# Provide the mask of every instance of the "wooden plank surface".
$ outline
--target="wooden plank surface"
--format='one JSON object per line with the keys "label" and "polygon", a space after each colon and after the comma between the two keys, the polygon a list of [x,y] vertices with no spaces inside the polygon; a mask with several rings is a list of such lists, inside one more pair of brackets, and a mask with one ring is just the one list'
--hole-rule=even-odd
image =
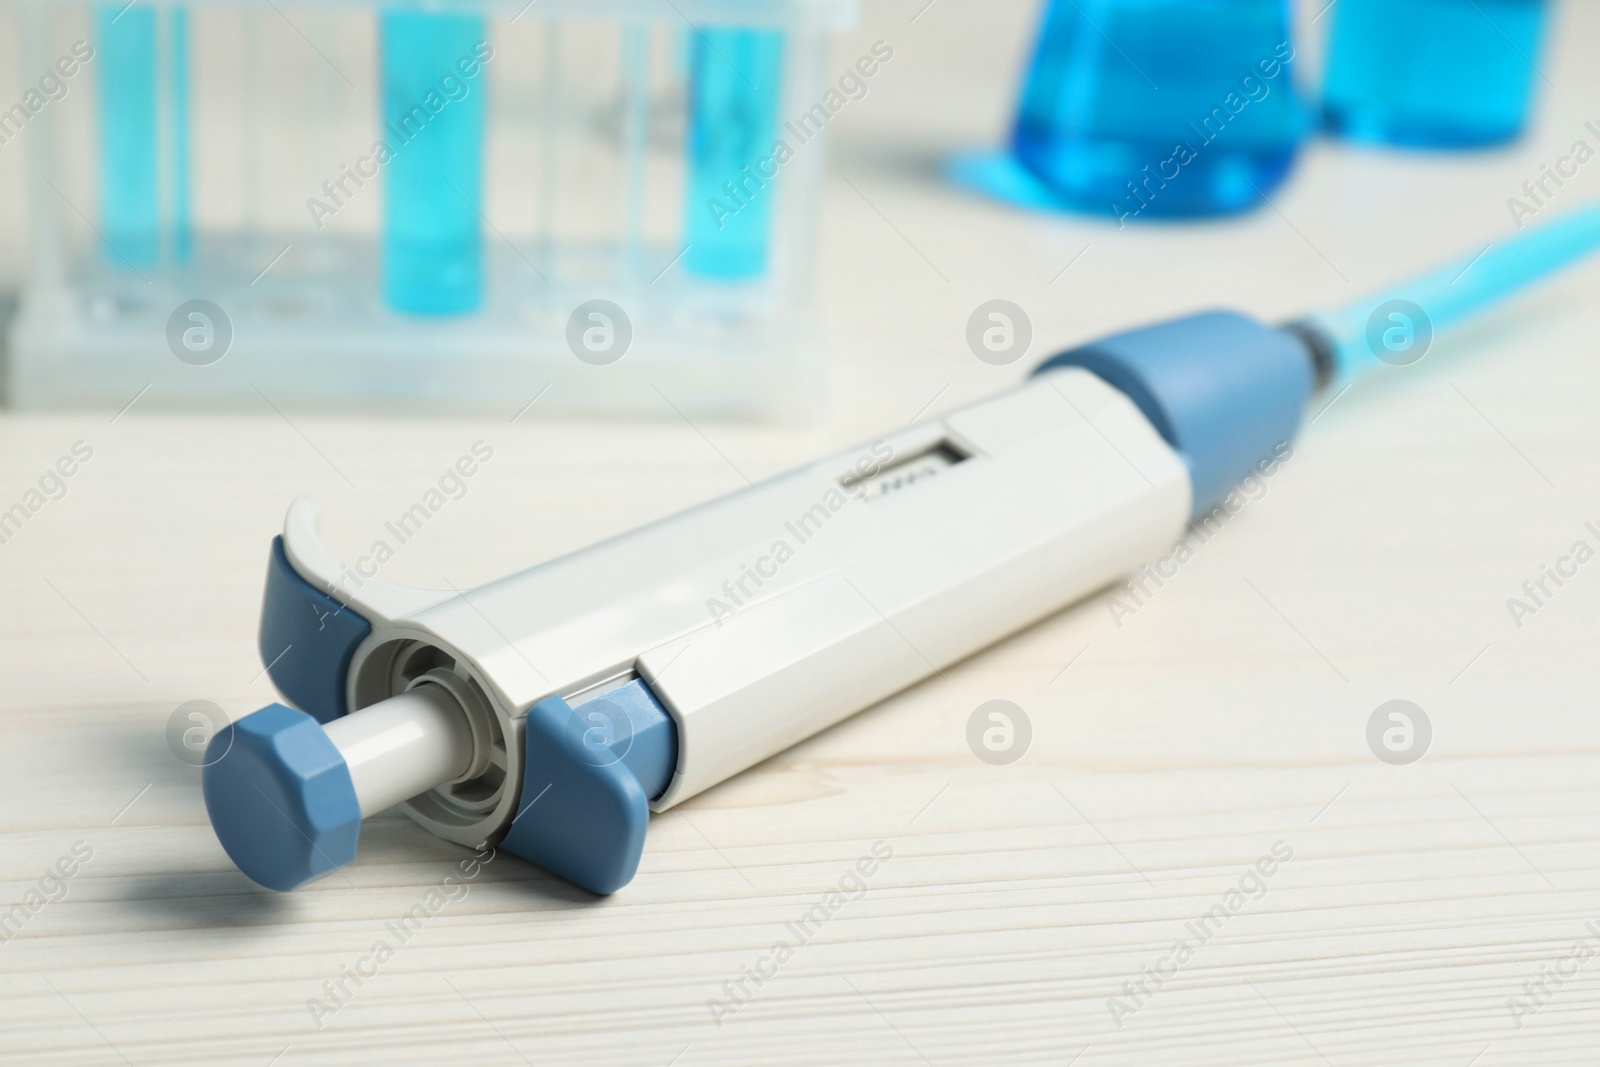
{"label": "wooden plank surface", "polygon": [[[821,305],[837,354],[833,417],[813,427],[562,422],[512,414],[451,420],[174,416],[142,411],[0,416],[0,507],[10,506],[79,440],[94,454],[0,555],[0,903],[42,902],[0,947],[0,1062],[22,1064],[820,1064],[825,1063],[1540,1064],[1592,1062],[1600,1025],[1600,714],[1600,561],[1586,563],[1518,626],[1506,603],[1600,523],[1600,267],[1578,270],[1428,355],[1338,396],[1241,512],[1131,614],[1091,599],[654,820],[638,879],[599,902],[506,855],[465,879],[465,853],[392,816],[369,823],[354,865],[287,897],[259,891],[231,867],[206,824],[196,771],[173,758],[164,731],[180,704],[207,699],[237,717],[274,698],[253,647],[267,544],[294,494],[318,497],[331,543],[354,554],[478,439],[495,458],[391,563],[385,574],[419,585],[475,584],[744,484],[819,453],[1007,385],[1023,371],[978,363],[962,340],[970,309],[999,295],[1028,309],[1043,349],[1158,316],[1224,303],[1273,319],[1334,302],[1512,233],[1504,200],[1600,118],[1599,11],[1563,4],[1542,124],[1526,145],[1478,157],[1398,156],[1317,145],[1274,207],[1228,225],[1131,229],[1018,215],[941,187],[927,171],[939,155],[996,129],[1012,89],[995,78],[1020,52],[1029,12],[920,1],[872,5],[834,53],[840,67],[877,38],[895,42],[897,61],[839,129],[822,238]],[[967,724],[978,705],[998,698],[1025,710],[1033,739],[1018,762],[992,767],[968,750]],[[1368,749],[1368,718],[1389,699],[1414,701],[1433,724],[1426,757],[1392,767]],[[1600,192],[1599,169],[1570,182],[1550,215]],[[402,941],[389,926],[421,902],[430,916]]]}

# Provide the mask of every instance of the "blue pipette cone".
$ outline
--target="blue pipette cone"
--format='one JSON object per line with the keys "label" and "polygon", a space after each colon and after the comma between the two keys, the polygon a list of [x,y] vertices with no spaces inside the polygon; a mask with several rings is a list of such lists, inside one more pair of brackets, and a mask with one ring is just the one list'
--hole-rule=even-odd
{"label": "blue pipette cone", "polygon": [[1595,204],[1467,256],[1427,274],[1369,296],[1343,308],[1316,313],[1303,320],[1332,350],[1332,381],[1345,381],[1381,363],[1398,364],[1414,362],[1432,339],[1535,282],[1600,249],[1600,204]]}

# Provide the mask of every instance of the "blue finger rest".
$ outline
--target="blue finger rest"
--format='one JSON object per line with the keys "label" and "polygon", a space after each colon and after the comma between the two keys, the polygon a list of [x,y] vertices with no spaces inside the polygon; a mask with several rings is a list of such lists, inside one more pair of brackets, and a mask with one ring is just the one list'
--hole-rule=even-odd
{"label": "blue finger rest", "polygon": [[1204,515],[1263,460],[1273,456],[1275,448],[1293,438],[1314,383],[1314,366],[1304,343],[1289,331],[1264,326],[1236,312],[1212,311],[1117,334],[1060,354],[1042,363],[1035,374],[1065,366],[1083,367],[1127,395],[1189,466],[1193,488],[1193,517]]}
{"label": "blue finger rest", "polygon": [[318,722],[308,715],[280,704],[271,704],[219,730],[208,747],[202,777],[203,795],[210,821],[225,851],[243,873],[266,888],[287,892],[354,859],[362,815],[347,764]]}
{"label": "blue finger rest", "polygon": [[500,847],[593,893],[608,895],[628,883],[636,873],[642,853],[651,799],[664,792],[677,768],[676,726],[642,680],[635,680],[574,707],[558,696],[534,704],[526,714],[523,782],[518,811]]}
{"label": "blue finger rest", "polygon": [[288,701],[323,724],[346,714],[345,677],[355,649],[372,630],[369,622],[346,605],[317,590],[296,571],[286,555],[281,536],[273,539],[266,580],[258,642],[260,655],[275,686]]}

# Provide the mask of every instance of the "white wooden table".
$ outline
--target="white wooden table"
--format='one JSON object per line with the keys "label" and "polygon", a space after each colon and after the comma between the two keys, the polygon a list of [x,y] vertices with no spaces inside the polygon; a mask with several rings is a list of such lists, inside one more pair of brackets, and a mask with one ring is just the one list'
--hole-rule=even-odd
{"label": "white wooden table", "polygon": [[[388,565],[399,582],[471,585],[742,485],[812,455],[1007,385],[1024,369],[982,365],[964,347],[965,318],[980,301],[1003,296],[1028,309],[1044,350],[1157,316],[1223,303],[1275,320],[1361,292],[1512,232],[1504,200],[1600,117],[1600,10],[1564,5],[1540,129],[1518,149],[1477,157],[1398,156],[1317,145],[1273,207],[1227,225],[1131,229],[1021,215],[947,189],[929,175],[939,155],[998,130],[1029,11],[990,12],[964,0],[872,4],[838,57],[891,39],[897,60],[839,128],[823,238],[822,305],[839,361],[834,416],[816,428],[556,422],[529,416],[412,422],[127,414],[0,415],[0,509],[82,440],[94,455],[0,553],[0,907],[39,901],[0,950],[0,1062],[21,1064],[678,1063],[1478,1064],[1593,1062],[1600,1025],[1600,686],[1600,562],[1587,563],[1518,627],[1505,603],[1600,522],[1600,266],[1575,271],[1408,367],[1356,386],[1316,419],[1267,488],[1133,615],[1115,619],[1105,596],[1062,614],[653,821],[638,879],[599,902],[508,855],[494,859],[401,944],[386,927],[444,883],[467,855],[393,816],[370,823],[351,867],[292,896],[259,891],[229,864],[206,823],[197,772],[172,757],[163,730],[185,700],[211,700],[236,717],[274,698],[253,648],[268,542],[294,494],[320,498],[330,541],[353,555],[478,438],[493,443],[494,461]],[[1023,707],[1034,736],[1020,762],[991,767],[967,749],[967,718],[991,698]],[[1393,767],[1368,750],[1367,719],[1391,698],[1424,708],[1434,735],[1422,761]],[[791,928],[876,844],[891,857],[803,943]],[[1600,164],[1568,185],[1551,215],[1600,192]],[[381,939],[396,950],[381,966],[363,962]]]}

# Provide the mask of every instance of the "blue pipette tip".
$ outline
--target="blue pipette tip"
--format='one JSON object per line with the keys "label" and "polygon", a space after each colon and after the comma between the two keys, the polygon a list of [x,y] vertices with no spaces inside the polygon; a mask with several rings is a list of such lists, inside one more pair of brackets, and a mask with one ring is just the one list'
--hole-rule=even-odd
{"label": "blue pipette tip", "polygon": [[1286,327],[1300,338],[1318,367],[1321,385],[1346,381],[1381,364],[1404,365],[1420,360],[1436,338],[1539,281],[1600,249],[1600,204],[1591,204],[1545,225],[1526,229],[1426,274],[1364,298],[1342,308],[1312,314]]}

